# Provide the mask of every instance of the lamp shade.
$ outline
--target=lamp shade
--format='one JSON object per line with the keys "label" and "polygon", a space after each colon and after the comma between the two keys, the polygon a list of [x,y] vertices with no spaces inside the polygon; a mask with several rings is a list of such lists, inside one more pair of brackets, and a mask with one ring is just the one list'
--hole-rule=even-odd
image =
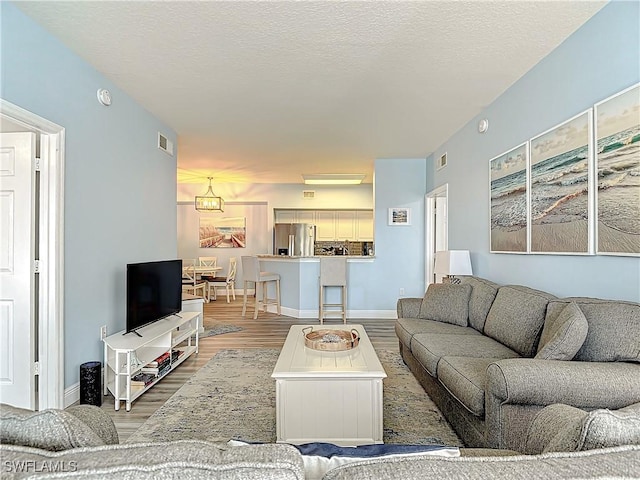
{"label": "lamp shade", "polygon": [[440,251],[436,252],[434,273],[442,275],[472,275],[472,270],[469,251],[463,250],[449,250],[447,251]]}

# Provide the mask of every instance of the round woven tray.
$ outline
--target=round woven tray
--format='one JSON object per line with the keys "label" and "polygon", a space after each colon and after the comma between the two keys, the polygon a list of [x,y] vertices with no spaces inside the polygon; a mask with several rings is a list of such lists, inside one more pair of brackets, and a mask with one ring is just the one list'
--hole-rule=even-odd
{"label": "round woven tray", "polygon": [[359,332],[355,329],[351,329],[351,331],[331,329],[323,329],[314,331],[312,326],[302,329],[306,347],[316,350],[325,351],[339,351],[348,350],[357,347],[359,342],[360,337]]}

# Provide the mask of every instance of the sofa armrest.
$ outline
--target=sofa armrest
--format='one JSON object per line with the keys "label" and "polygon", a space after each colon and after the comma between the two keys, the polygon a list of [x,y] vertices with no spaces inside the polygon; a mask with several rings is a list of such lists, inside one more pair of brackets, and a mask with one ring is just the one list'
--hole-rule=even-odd
{"label": "sofa armrest", "polygon": [[79,405],[68,407],[65,411],[73,415],[81,421],[101,438],[105,444],[119,444],[119,439],[117,430],[113,421],[109,415],[100,408],[92,405]]}
{"label": "sofa armrest", "polygon": [[561,403],[585,409],[602,408],[617,409],[640,401],[640,365],[622,362],[584,362],[543,360],[527,358],[501,360],[489,365],[487,369],[487,394],[504,404],[520,404],[546,406],[555,403]]}
{"label": "sofa armrest", "polygon": [[556,403],[561,403],[587,410],[598,408],[617,409],[640,401],[640,365],[622,362],[585,362],[544,360],[529,358],[499,360],[487,366],[485,397],[485,443],[491,448],[506,448],[522,451],[528,429],[536,414],[544,407]]}
{"label": "sofa armrest", "polygon": [[400,298],[397,302],[397,318],[418,318],[423,298]]}

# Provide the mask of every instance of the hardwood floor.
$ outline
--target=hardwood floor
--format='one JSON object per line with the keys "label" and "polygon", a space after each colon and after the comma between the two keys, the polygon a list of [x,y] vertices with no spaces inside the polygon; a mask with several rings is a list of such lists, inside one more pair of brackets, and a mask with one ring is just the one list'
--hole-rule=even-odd
{"label": "hardwood floor", "polygon": [[[122,443],[159,408],[199,369],[204,365],[221,349],[281,348],[291,325],[302,323],[312,325],[319,325],[316,319],[300,319],[261,312],[257,320],[253,320],[250,308],[245,319],[241,316],[242,306],[242,296],[228,304],[222,294],[217,300],[204,304],[204,329],[215,324],[231,324],[243,327],[242,331],[200,339],[199,354],[193,355],[133,403],[131,411],[127,412],[122,402],[119,412],[114,410],[114,398],[110,395],[105,397],[102,408],[114,421]],[[363,324],[375,349],[398,350],[398,341],[394,331],[394,319],[348,319],[349,323]],[[324,325],[341,324],[341,319],[324,321]]]}

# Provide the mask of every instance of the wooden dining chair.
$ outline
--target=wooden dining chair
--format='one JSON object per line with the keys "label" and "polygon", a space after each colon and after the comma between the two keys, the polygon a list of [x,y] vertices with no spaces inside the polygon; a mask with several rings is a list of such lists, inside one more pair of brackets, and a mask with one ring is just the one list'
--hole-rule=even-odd
{"label": "wooden dining chair", "polygon": [[188,261],[185,267],[185,262],[183,259],[182,286],[182,291],[198,296],[198,291],[202,292],[202,296],[206,302],[209,302],[209,298],[207,293],[207,282],[198,278],[195,269],[195,259],[192,263]]}
{"label": "wooden dining chair", "polygon": [[[229,266],[226,277],[218,277],[206,278],[209,291],[209,298],[217,299],[217,288],[225,287],[226,291],[227,303],[230,303],[230,296],[232,296],[234,300],[236,299],[235,290],[235,280],[237,269],[237,261],[235,257],[231,257],[229,260]],[[212,287],[213,289],[213,297],[211,291]]]}

